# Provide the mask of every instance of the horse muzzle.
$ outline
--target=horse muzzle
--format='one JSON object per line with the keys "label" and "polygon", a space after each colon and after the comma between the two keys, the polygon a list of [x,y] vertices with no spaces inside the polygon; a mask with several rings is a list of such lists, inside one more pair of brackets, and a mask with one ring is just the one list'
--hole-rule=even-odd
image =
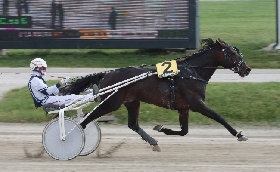
{"label": "horse muzzle", "polygon": [[246,71],[245,74],[247,77],[250,73],[251,69],[252,68],[248,67],[244,70]]}
{"label": "horse muzzle", "polygon": [[245,67],[247,68],[239,68],[239,70],[235,73],[237,73],[242,77],[248,76],[250,74],[251,68],[249,67]]}

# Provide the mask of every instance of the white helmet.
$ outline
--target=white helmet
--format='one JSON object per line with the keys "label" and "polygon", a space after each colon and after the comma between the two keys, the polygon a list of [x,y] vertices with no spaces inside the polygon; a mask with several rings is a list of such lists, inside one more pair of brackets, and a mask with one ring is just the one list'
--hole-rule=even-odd
{"label": "white helmet", "polygon": [[36,58],[32,60],[30,64],[30,70],[34,71],[36,68],[45,67],[47,67],[47,65],[46,61],[40,58]]}

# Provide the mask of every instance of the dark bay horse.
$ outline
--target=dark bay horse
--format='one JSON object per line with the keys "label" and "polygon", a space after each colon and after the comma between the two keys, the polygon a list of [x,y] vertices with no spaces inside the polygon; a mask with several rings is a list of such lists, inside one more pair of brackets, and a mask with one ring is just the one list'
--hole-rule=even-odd
{"label": "dark bay horse", "polygon": [[[243,56],[238,49],[219,39],[215,42],[209,38],[201,41],[203,48],[191,55],[176,60],[179,73],[175,76],[160,78],[155,74],[121,88],[93,111],[90,114],[80,125],[84,128],[91,121],[120,108],[122,104],[127,108],[128,114],[128,127],[139,134],[145,141],[154,146],[153,150],[160,151],[157,141],[145,132],[139,125],[138,121],[140,102],[144,102],[168,109],[178,110],[179,115],[179,119],[181,130],[177,131],[163,127],[162,125],[155,126],[154,129],[167,135],[178,135],[183,136],[188,133],[188,126],[189,110],[200,113],[205,116],[214,120],[223,125],[233,136],[237,137],[237,141],[246,141],[247,137],[238,132],[217,113],[212,110],[204,103],[205,99],[206,86],[211,77],[219,66],[229,69],[243,77],[249,75],[251,70],[243,59]],[[94,84],[100,85],[100,89],[107,87],[130,78],[150,71],[155,73],[157,69],[138,67],[127,67],[110,71],[92,74],[82,77],[69,85],[64,90],[64,94],[78,94],[87,88]],[[109,93],[100,96],[103,101],[107,97]]]}

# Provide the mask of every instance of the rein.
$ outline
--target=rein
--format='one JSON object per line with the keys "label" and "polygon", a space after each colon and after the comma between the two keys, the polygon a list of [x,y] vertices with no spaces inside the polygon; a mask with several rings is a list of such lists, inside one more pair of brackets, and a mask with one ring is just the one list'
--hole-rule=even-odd
{"label": "rein", "polygon": [[[203,68],[216,69],[231,69],[233,68],[229,68],[215,67],[209,67],[205,66],[207,67],[197,66],[190,66],[189,64],[189,67],[194,68]],[[143,65],[138,66],[142,68],[148,66],[157,66],[154,64],[141,64]]]}
{"label": "rein", "polygon": [[233,68],[229,68],[215,67],[209,67],[195,66],[190,66],[188,67],[195,68],[205,68],[218,69],[231,69]]}

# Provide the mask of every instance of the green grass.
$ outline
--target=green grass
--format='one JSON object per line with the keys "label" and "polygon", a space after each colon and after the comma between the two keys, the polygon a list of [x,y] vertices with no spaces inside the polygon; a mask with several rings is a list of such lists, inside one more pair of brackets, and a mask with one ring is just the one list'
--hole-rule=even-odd
{"label": "green grass", "polygon": [[[247,0],[245,1],[200,1],[200,32],[201,38],[210,38],[215,39],[220,38],[238,48],[244,55],[244,59],[251,68],[280,68],[280,53],[277,51],[260,51],[260,49],[265,47],[272,43],[276,43],[276,5],[275,0]],[[144,63],[148,64],[152,64],[166,60],[174,59],[183,55],[183,52],[179,52],[175,55],[171,55],[167,53],[148,53],[144,51],[137,50],[131,49],[133,50],[97,49],[78,49],[74,50],[9,50],[10,54],[7,56],[0,58],[0,67],[27,67],[31,60],[37,57],[41,57],[47,60],[49,66],[52,67],[110,67],[138,66]]]}
{"label": "green grass", "polygon": [[212,37],[220,37],[239,46],[253,47],[250,49],[259,49],[264,46],[275,41],[276,37],[276,13],[275,6],[276,4],[274,0],[252,0],[248,1],[229,1],[219,2],[200,2],[200,15],[200,20],[201,36],[206,38],[209,34]]}
{"label": "green grass", "polygon": [[[236,123],[262,125],[280,126],[280,100],[279,83],[210,83],[207,88],[207,93],[206,104],[232,124]],[[50,116],[46,117],[42,108],[35,109],[32,99],[27,87],[15,89],[7,93],[0,103],[0,122],[42,122],[51,120]],[[141,103],[139,121],[143,124],[178,124],[178,112],[162,108],[149,104]],[[195,124],[216,124],[216,122],[198,113],[191,112],[190,117],[190,123]],[[127,112],[123,105],[119,110],[112,112],[119,120],[114,123],[127,124]],[[96,103],[83,110],[84,112],[88,112],[95,107]],[[48,81],[48,86],[53,84],[57,81]],[[75,114],[75,110],[70,113],[68,111],[67,115]]]}
{"label": "green grass", "polygon": [[276,4],[274,0],[251,0],[249,1],[234,1],[200,2],[200,24],[201,38],[211,37],[213,39],[218,37],[239,48],[241,52],[245,55],[245,61],[253,68],[280,68],[280,54],[276,51],[272,51],[268,52],[259,50],[271,44],[276,42]]}

